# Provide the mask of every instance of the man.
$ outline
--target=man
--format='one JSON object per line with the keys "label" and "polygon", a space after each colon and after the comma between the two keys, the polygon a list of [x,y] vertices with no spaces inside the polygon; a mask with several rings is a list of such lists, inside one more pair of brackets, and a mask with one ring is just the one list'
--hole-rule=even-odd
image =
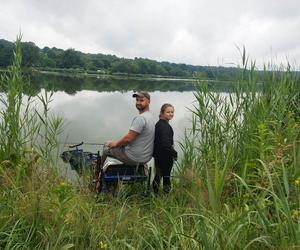
{"label": "man", "polygon": [[151,160],[154,145],[155,125],[155,121],[152,115],[149,111],[150,100],[150,96],[148,92],[140,92],[133,94],[133,97],[136,98],[136,107],[139,111],[139,115],[135,116],[132,121],[131,125],[128,132],[124,137],[119,140],[115,141],[107,142],[104,147],[101,162],[101,166],[102,168],[107,156],[111,156],[117,159],[126,164],[132,165],[136,165],[140,163],[145,163]]}

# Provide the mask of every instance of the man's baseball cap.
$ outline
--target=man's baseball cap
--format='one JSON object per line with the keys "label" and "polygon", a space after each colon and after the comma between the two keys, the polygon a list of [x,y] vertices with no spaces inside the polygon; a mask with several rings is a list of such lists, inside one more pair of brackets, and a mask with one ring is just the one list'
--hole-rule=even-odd
{"label": "man's baseball cap", "polygon": [[135,93],[131,96],[135,98],[138,97],[144,97],[148,99],[149,101],[150,99],[150,94],[147,92],[142,91],[140,92]]}

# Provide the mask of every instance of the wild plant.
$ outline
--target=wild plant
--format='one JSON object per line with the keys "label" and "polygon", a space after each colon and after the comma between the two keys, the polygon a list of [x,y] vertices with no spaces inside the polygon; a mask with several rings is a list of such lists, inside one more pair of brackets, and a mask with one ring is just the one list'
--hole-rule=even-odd
{"label": "wild plant", "polygon": [[29,85],[29,82],[23,74],[21,67],[22,56],[21,55],[21,35],[16,39],[16,46],[13,61],[7,72],[1,75],[1,86],[4,91],[1,95],[0,99],[2,104],[0,130],[0,161],[6,160],[11,161],[15,164],[20,161],[22,156],[27,152],[34,148],[44,161],[49,163],[51,159],[50,155],[58,146],[56,139],[62,130],[62,119],[54,115],[49,115],[49,107],[52,100],[53,93],[47,93],[41,94],[36,97],[30,95],[25,97],[24,92],[25,86]]}
{"label": "wild plant", "polygon": [[[285,237],[292,241],[292,244],[298,244],[298,234],[295,230],[299,224],[290,217],[295,217],[299,208],[298,199],[294,192],[295,188],[292,183],[298,183],[299,131],[299,102],[299,78],[295,72],[290,71],[290,68],[276,70],[266,68],[259,73],[254,62],[250,62],[244,49],[242,55],[242,65],[234,82],[235,88],[234,92],[220,94],[209,91],[209,83],[200,81],[195,96],[195,102],[192,111],[194,118],[189,134],[182,143],[181,148],[189,149],[188,161],[183,160],[180,172],[186,173],[191,170],[203,184],[201,189],[193,189],[195,176],[189,188],[181,178],[181,185],[190,190],[192,195],[199,198],[201,190],[206,192],[208,200],[199,200],[202,213],[207,213],[206,208],[211,209],[211,219],[219,225],[224,218],[224,209],[245,208],[244,214],[248,217],[248,229],[252,234],[251,225],[257,225],[261,230],[251,235],[245,236],[246,248],[251,248],[255,246],[271,246],[272,244],[286,246],[287,241],[283,240],[275,241],[275,237]],[[218,236],[216,246],[211,246],[207,237],[202,236],[201,242],[208,248],[221,247],[226,241],[224,237],[224,228],[220,227],[216,232]],[[208,223],[204,223],[202,233],[209,231]],[[284,220],[287,227],[279,226]],[[236,247],[241,243],[236,242]]]}
{"label": "wild plant", "polygon": [[[1,75],[1,88],[3,91],[0,98],[1,102],[0,125],[0,185],[1,189],[0,222],[0,249],[12,249],[23,248],[32,249],[34,244],[37,248],[40,243],[35,244],[33,238],[36,238],[40,229],[38,222],[46,213],[48,199],[41,194],[48,191],[49,181],[56,182],[55,168],[49,168],[54,166],[51,156],[57,148],[57,141],[56,137],[61,131],[62,120],[54,115],[49,115],[49,105],[51,101],[49,94],[41,95],[37,97],[24,95],[25,87],[28,87],[29,81],[23,73],[21,66],[21,35],[16,39],[16,46],[12,63],[8,70]],[[40,101],[43,107],[42,112],[40,110],[38,101]]]}
{"label": "wild plant", "polygon": [[242,63],[240,67],[231,92],[219,94],[210,90],[210,82],[200,82],[195,93],[194,107],[191,111],[192,115],[191,129],[187,131],[180,145],[183,151],[183,158],[178,164],[178,182],[174,181],[173,190],[168,196],[154,196],[144,197],[123,195],[118,197],[101,197],[96,200],[91,193],[76,190],[71,184],[57,178],[56,172],[44,167],[55,164],[51,159],[57,145],[56,136],[61,132],[61,119],[51,114],[49,109],[53,95],[45,92],[37,97],[30,96],[26,98],[21,90],[25,87],[20,67],[19,40],[17,40],[15,59],[13,65],[5,76],[1,78],[1,83],[6,89],[2,96],[0,139],[0,249],[289,249],[298,247],[300,239],[299,227],[300,219],[300,182],[299,111],[300,91],[299,76],[289,68],[257,70],[254,62],[250,62],[244,49],[242,53]]}

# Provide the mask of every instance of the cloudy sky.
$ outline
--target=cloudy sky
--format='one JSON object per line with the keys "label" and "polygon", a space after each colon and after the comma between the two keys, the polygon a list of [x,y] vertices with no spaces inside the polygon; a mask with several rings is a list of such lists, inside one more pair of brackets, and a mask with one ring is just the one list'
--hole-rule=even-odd
{"label": "cloudy sky", "polygon": [[225,1],[205,0],[79,0],[0,0],[0,38],[13,41],[21,30],[23,37],[23,41],[32,41],[41,48],[45,46],[63,48],[63,49],[72,48],[85,52],[111,54],[126,58],[143,57],[157,60],[198,65],[218,65],[231,66],[239,63],[239,53],[237,47],[245,46],[252,59],[254,59],[259,63],[272,61],[285,63],[287,57],[292,62],[300,62],[300,0],[229,0]]}

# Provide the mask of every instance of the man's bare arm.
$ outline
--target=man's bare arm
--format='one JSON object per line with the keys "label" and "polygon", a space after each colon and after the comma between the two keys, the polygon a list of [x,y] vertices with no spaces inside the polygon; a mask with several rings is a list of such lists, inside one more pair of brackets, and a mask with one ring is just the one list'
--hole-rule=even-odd
{"label": "man's bare arm", "polygon": [[136,139],[139,134],[139,133],[136,132],[132,130],[128,130],[130,131],[121,139],[117,141],[113,141],[108,144],[109,148],[114,148],[128,145],[130,143]]}

